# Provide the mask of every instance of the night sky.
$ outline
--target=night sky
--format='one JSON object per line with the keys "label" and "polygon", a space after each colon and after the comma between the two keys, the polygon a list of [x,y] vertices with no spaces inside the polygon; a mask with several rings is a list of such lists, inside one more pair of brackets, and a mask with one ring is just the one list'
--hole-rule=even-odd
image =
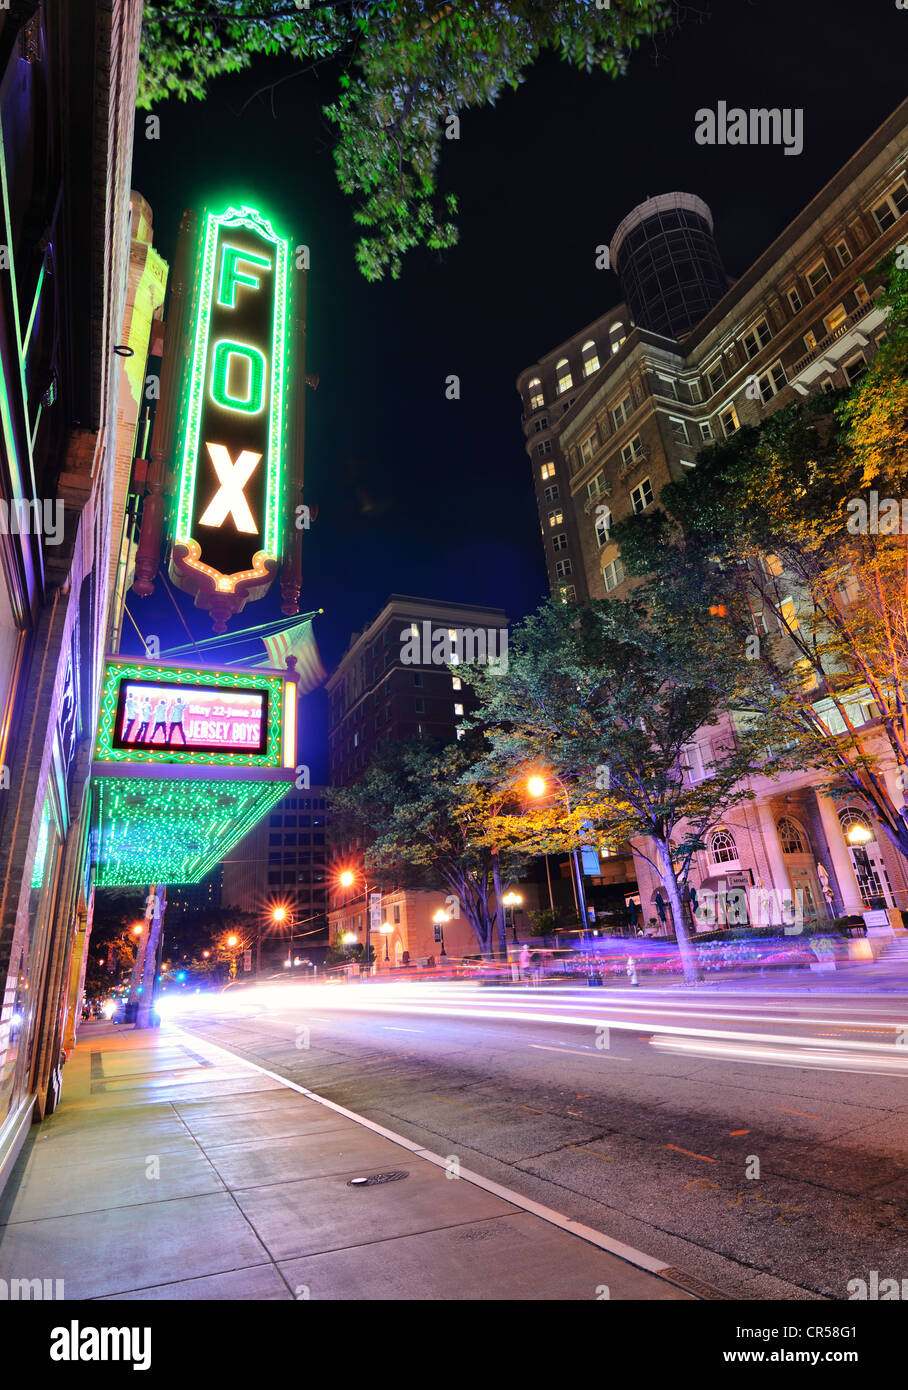
{"label": "night sky", "polygon": [[[908,15],[889,0],[869,4],[718,0],[684,9],[682,26],[634,55],[625,79],[587,76],[548,57],[493,109],[462,114],[460,142],[444,141],[441,186],[460,196],[460,245],[445,253],[410,252],[399,281],[368,285],[355,266],[353,205],[336,186],[329,128],[319,110],[336,92],[331,68],[285,81],[272,93],[253,94],[293,70],[283,59],[214,82],[206,104],[160,106],[161,139],[145,140],[145,112],[137,113],[133,184],[153,208],[156,247],[171,265],[181,209],[228,196],[272,209],[280,227],[310,247],[307,368],[322,378],[308,400],[305,498],[320,507],[317,521],[305,537],[303,605],[326,610],[315,627],[325,666],[333,670],[350,639],[394,592],[502,606],[514,620],[535,608],[548,589],[514,380],[519,371],[622,298],[615,274],[594,269],[595,246],[609,242],[619,220],[642,198],[676,189],[699,194],[711,207],[726,271],[738,276],[904,97]],[[694,144],[694,112],[723,100],[738,106],[804,108],[804,153],[790,158],[780,148],[704,147]],[[164,647],[187,639],[161,584],[152,600],[129,596],[129,607],[145,633],[159,633]],[[319,693],[304,702],[302,751],[316,781],[327,779],[325,700]],[[249,606],[230,628],[279,617],[277,585],[268,599]],[[208,616],[178,594],[180,608],[197,638],[212,635]],[[461,400],[445,399],[445,377],[460,376]],[[137,652],[141,644],[127,621],[123,651]]]}

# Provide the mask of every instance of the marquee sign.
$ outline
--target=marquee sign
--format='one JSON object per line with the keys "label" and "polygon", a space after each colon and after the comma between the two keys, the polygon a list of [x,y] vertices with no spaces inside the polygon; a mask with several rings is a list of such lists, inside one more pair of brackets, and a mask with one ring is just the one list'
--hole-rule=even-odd
{"label": "marquee sign", "polygon": [[256,210],[245,206],[205,216],[192,336],[192,352],[181,426],[176,524],[170,572],[175,584],[194,595],[197,606],[211,609],[216,631],[223,631],[227,618],[267,591],[277,571],[281,551],[283,458],[290,336],[288,324],[289,245]]}

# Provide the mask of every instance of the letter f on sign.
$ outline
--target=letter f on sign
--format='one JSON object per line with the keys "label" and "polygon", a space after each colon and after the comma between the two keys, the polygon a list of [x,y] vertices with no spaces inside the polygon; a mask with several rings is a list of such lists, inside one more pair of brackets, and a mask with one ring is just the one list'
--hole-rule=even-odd
{"label": "letter f on sign", "polygon": [[219,527],[231,513],[238,531],[255,534],[258,530],[244,492],[244,488],[261,458],[262,454],[246,450],[240,453],[234,464],[225,446],[205,442],[220,486],[199,521],[199,525]]}

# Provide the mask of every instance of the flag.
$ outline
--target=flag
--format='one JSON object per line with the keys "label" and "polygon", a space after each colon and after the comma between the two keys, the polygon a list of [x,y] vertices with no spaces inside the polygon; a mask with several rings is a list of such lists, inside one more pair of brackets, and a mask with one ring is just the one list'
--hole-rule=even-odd
{"label": "flag", "polygon": [[262,665],[281,670],[285,668],[288,655],[296,657],[296,671],[299,677],[298,691],[301,695],[309,692],[322,683],[327,674],[322,664],[312,629],[312,619],[308,619],[262,639],[269,658]]}

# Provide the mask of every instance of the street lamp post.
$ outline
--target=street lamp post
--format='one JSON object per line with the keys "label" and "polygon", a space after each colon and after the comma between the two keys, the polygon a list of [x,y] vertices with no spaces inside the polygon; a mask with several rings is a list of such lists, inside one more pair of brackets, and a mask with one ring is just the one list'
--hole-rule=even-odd
{"label": "street lamp post", "polygon": [[[364,956],[367,972],[371,973],[370,953],[371,949],[371,918],[370,887],[363,875],[363,888],[365,915],[365,951]],[[339,877],[339,882],[346,887],[352,886],[355,881],[356,875],[350,870],[344,870]]]}
{"label": "street lamp post", "polygon": [[385,961],[390,963],[389,950],[389,944],[388,939],[393,930],[392,925],[385,920],[381,925],[379,929],[385,940]]}
{"label": "street lamp post", "polygon": [[515,911],[523,902],[522,896],[512,891],[510,891],[502,897],[502,901],[510,915],[510,921],[512,932],[513,941],[517,944],[518,938],[516,928]]}
{"label": "street lamp post", "polygon": [[[572,883],[574,888],[575,905],[584,931],[588,928],[588,917],[584,891],[582,871],[578,847],[575,847],[570,851],[573,869]],[[527,779],[527,789],[530,795],[539,799],[546,794],[548,780],[558,784],[564,796],[569,819],[572,813],[568,791],[563,781],[557,774],[547,773],[546,776],[534,775]]]}
{"label": "street lamp post", "polygon": [[433,916],[433,921],[440,931],[440,944],[441,946],[440,957],[446,957],[446,952],[444,938],[444,923],[450,920],[449,913],[443,909],[439,909]]}

